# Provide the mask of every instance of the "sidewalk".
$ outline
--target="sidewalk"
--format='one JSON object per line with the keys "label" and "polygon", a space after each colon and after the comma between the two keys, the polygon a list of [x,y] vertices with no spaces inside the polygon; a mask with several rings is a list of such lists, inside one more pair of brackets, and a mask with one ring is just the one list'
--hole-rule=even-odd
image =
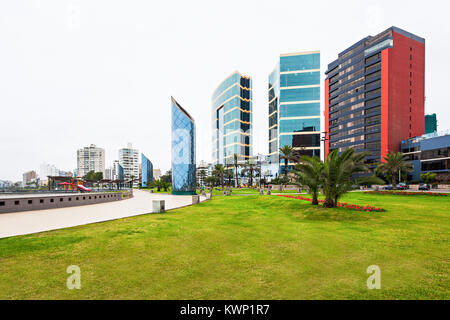
{"label": "sidewalk", "polygon": [[[166,210],[187,206],[192,204],[192,196],[177,196],[166,194],[153,194],[145,191],[137,190],[133,190],[134,197],[126,200],[97,204],[74,207],[9,213],[0,214],[0,238],[46,231],[76,226],[128,217],[151,213],[152,211],[152,200],[165,200],[165,204]],[[205,197],[201,197],[201,201],[205,201]]]}

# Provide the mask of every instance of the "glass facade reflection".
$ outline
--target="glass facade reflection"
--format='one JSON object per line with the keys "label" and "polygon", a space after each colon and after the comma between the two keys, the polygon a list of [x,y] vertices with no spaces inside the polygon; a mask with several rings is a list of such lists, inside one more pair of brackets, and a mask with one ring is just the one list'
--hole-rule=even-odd
{"label": "glass facade reflection", "polygon": [[181,195],[196,195],[196,165],[195,152],[196,148],[195,137],[195,120],[171,97],[172,103],[172,194]]}
{"label": "glass facade reflection", "polygon": [[212,159],[214,164],[222,164],[226,166],[232,165],[234,154],[238,154],[240,159],[249,159],[252,154],[252,82],[250,77],[244,76],[236,71],[224,80],[215,90],[212,97],[212,130],[213,134],[212,139]]}
{"label": "glass facade reflection", "polygon": [[[279,164],[279,148],[288,145],[292,147],[301,155],[320,156],[320,51],[285,54],[281,55],[276,67],[269,75],[268,96],[269,112],[269,163]],[[284,170],[281,162],[280,173]]]}
{"label": "glass facade reflection", "polygon": [[141,168],[142,172],[141,183],[142,187],[147,187],[154,180],[153,173],[153,166],[151,161],[143,154],[141,154]]}

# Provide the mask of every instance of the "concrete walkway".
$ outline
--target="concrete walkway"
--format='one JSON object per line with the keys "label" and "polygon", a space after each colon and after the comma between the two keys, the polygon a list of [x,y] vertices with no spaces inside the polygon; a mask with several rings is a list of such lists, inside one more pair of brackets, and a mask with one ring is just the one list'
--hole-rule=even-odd
{"label": "concrete walkway", "polygon": [[[130,199],[105,203],[73,207],[31,211],[19,212],[0,214],[0,238],[28,234],[82,225],[151,213],[152,211],[152,200],[165,200],[165,204],[166,210],[187,206],[192,204],[192,196],[175,196],[167,194],[153,194],[146,191],[138,190],[133,190],[134,197]],[[201,197],[201,201],[205,201],[205,197]]]}

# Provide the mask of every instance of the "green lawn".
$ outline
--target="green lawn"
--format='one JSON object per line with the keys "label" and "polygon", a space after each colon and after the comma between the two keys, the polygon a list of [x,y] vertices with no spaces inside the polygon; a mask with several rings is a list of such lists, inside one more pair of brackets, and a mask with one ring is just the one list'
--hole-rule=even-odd
{"label": "green lawn", "polygon": [[[245,188],[233,188],[232,191],[232,195],[240,195],[255,194],[255,195],[259,194],[259,190],[257,189]],[[273,186],[275,187],[271,190],[273,194],[282,193],[296,193],[299,191],[297,190],[284,190],[280,191],[278,186]],[[146,191],[153,190],[154,193],[160,193],[171,194],[171,187],[169,187],[167,191],[164,191],[164,188],[157,192],[157,188],[141,188],[141,190]],[[224,190],[217,190],[215,187],[213,190],[213,195],[223,195]],[[197,194],[201,194],[201,190],[197,188]],[[205,189],[205,193],[209,190]],[[267,189],[265,189],[265,192],[267,192]]]}
{"label": "green lawn", "polygon": [[[328,210],[311,206],[309,202],[273,196],[217,197],[211,201],[161,214],[153,214],[32,235],[0,239],[0,299],[335,299],[450,299],[449,269],[450,197],[372,195],[361,193],[350,193],[343,201],[363,205],[370,204],[388,210],[381,213],[368,213],[337,209]],[[66,285],[66,267],[77,264],[81,269],[81,290],[67,290]],[[378,265],[381,269],[381,290],[368,290],[366,268],[371,265]]]}
{"label": "green lawn", "polygon": [[[233,188],[232,191],[232,195],[248,195],[252,194],[256,195],[259,194],[259,189],[255,188]],[[298,193],[298,190],[284,190],[280,191],[278,186],[274,186],[272,189],[272,194],[285,193]],[[223,195],[224,190],[217,190],[215,187],[213,190],[213,195]],[[201,190],[197,190],[197,193],[201,193]],[[264,193],[267,193],[267,189],[265,189]],[[209,190],[205,190],[206,192]]]}

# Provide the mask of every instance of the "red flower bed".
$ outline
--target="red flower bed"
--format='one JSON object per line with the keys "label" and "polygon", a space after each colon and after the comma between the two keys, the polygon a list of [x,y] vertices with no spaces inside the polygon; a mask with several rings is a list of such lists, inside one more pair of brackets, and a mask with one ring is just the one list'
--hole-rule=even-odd
{"label": "red flower bed", "polygon": [[[386,211],[382,208],[379,208],[368,205],[366,206],[359,206],[357,205],[338,202],[336,207],[340,207],[357,211],[376,212],[381,212]],[[302,200],[312,202],[312,200],[313,199],[300,196],[279,195],[277,196],[288,198]],[[324,200],[318,200],[319,203],[324,203]]]}
{"label": "red flower bed", "polygon": [[447,194],[446,193],[428,192],[417,192],[397,191],[368,191],[364,193],[375,194],[381,194],[400,195],[407,195],[405,196],[412,195],[417,195],[436,196],[447,196]]}

